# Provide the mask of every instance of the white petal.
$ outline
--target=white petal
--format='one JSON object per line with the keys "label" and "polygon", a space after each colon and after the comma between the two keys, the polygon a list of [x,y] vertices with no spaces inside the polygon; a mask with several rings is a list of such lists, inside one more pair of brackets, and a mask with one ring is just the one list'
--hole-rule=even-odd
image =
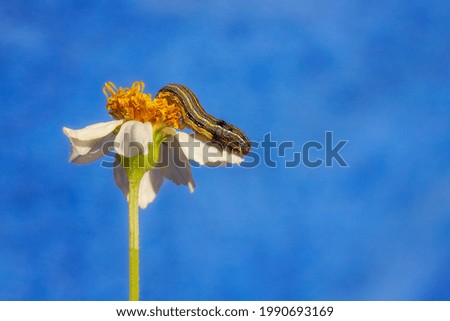
{"label": "white petal", "polygon": [[114,174],[114,180],[116,185],[120,188],[124,195],[127,200],[128,200],[129,188],[129,182],[128,177],[124,168],[120,162],[118,160],[116,155],[116,161],[114,165],[115,165],[113,170]]}
{"label": "white petal", "polygon": [[163,176],[161,172],[157,169],[152,169],[154,170],[147,171],[143,176],[141,180],[139,192],[139,206],[144,209],[155,199],[158,192],[163,181]]}
{"label": "white petal", "polygon": [[97,123],[78,130],[74,130],[69,128],[64,127],[63,130],[64,134],[70,139],[71,147],[71,153],[69,161],[79,164],[85,164],[96,160],[102,157],[108,150],[103,151],[103,147],[108,147],[104,144],[115,141],[113,132],[115,128],[122,124],[124,120],[112,120],[114,121]]}
{"label": "white petal", "polygon": [[175,136],[179,142],[182,150],[189,159],[193,160],[201,165],[212,166],[224,166],[228,164],[240,164],[244,160],[243,156],[233,153],[227,149],[223,149],[216,143],[209,141],[204,137],[200,135],[189,134],[182,132],[178,132],[176,136]]}
{"label": "white petal", "polygon": [[177,185],[186,185],[189,187],[191,194],[195,188],[195,183],[192,176],[189,160],[183,152],[177,139],[174,139],[174,137],[170,137],[160,145],[160,159],[158,164],[156,168],[160,170],[164,176],[172,181]]}
{"label": "white petal", "polygon": [[105,136],[112,132],[114,129],[123,123],[123,120],[114,120],[107,122],[103,122],[90,125],[78,130],[74,130],[69,128],[64,127],[63,130],[67,137],[76,139],[86,141],[94,140]]}
{"label": "white petal", "polygon": [[117,153],[123,156],[128,157],[132,157],[138,154],[148,154],[148,144],[153,141],[153,137],[152,126],[150,123],[144,123],[136,121],[127,121],[122,125],[120,130],[115,139],[114,147]]}
{"label": "white petal", "polygon": [[[158,192],[163,181],[163,175],[159,169],[155,169],[146,172],[143,176],[140,183],[139,194],[139,206],[144,209],[155,199]],[[114,178],[116,185],[120,188],[128,202],[129,199],[129,180],[125,170],[122,165],[122,164],[117,161],[117,166],[114,167]]]}

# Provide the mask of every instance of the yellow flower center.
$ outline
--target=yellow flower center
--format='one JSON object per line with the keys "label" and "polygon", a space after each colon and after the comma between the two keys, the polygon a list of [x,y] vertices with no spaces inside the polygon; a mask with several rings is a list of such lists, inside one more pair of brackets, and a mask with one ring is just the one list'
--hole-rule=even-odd
{"label": "yellow flower center", "polygon": [[104,85],[103,91],[107,98],[106,108],[111,116],[116,119],[133,120],[143,122],[150,122],[155,128],[168,127],[183,129],[183,124],[181,110],[176,104],[168,104],[167,99],[157,98],[152,100],[151,95],[143,93],[145,85],[143,82],[134,82],[130,88],[117,88],[111,81]]}

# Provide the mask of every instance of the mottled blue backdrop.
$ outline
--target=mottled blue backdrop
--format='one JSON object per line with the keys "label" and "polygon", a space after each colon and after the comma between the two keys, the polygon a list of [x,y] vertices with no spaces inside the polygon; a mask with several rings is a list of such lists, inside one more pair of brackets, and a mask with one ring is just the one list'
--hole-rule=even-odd
{"label": "mottled blue backdrop", "polygon": [[[450,1],[356,1],[30,1],[3,1],[0,5],[0,156],[0,300],[126,300],[128,296],[127,202],[114,183],[111,170],[100,167],[100,161],[83,167],[67,163],[70,149],[61,127],[79,128],[108,119],[102,87],[107,80],[126,87],[136,80],[146,81],[146,91],[155,94],[165,83],[184,83],[192,89],[209,112],[242,128],[253,141],[261,141],[268,131],[277,142],[294,141],[294,147],[287,150],[284,157],[271,154],[277,165],[275,169],[262,164],[254,168],[195,168],[193,172],[197,185],[195,193],[166,181],[154,203],[141,213],[141,277],[143,300],[450,300]],[[285,168],[284,163],[308,141],[324,142],[326,130],[333,132],[333,140],[349,140],[340,153],[349,166]],[[313,159],[324,156],[323,149],[310,155]],[[262,157],[262,148],[253,151]]]}

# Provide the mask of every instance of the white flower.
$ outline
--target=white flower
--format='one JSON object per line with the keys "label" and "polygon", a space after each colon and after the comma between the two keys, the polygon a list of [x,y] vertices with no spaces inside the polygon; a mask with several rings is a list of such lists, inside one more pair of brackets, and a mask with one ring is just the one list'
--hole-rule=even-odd
{"label": "white flower", "polygon": [[[192,135],[172,129],[167,129],[172,134],[161,145],[158,165],[145,173],[140,182],[139,199],[139,207],[144,208],[154,200],[165,178],[170,180],[178,185],[185,185],[189,187],[190,193],[194,191],[195,185],[191,172],[189,160],[193,160],[201,165],[212,166],[223,166],[229,164],[238,164],[243,161],[243,157],[216,146],[202,137]],[[71,147],[71,153],[69,161],[78,164],[86,164],[97,160],[111,151],[113,146],[116,154],[126,157],[132,157],[138,154],[146,155],[149,151],[149,143],[153,143],[153,129],[151,123],[132,120],[126,121],[124,119],[94,124],[78,130],[63,128],[64,134],[70,139]],[[128,199],[129,187],[128,177],[121,162],[116,162],[114,169],[114,178],[116,184]]]}

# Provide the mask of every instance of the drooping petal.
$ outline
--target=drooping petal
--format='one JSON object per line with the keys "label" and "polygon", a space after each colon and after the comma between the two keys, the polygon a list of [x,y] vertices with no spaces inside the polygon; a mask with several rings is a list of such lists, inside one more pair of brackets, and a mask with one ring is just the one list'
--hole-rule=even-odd
{"label": "drooping petal", "polygon": [[[159,169],[155,169],[145,172],[140,182],[139,197],[139,205],[143,210],[155,199],[158,192],[163,181],[163,175]],[[125,170],[120,162],[116,158],[116,165],[114,168],[114,177],[115,183],[120,189],[128,202],[129,188],[129,180]]]}
{"label": "drooping petal", "polygon": [[224,166],[228,164],[240,164],[244,160],[243,156],[233,153],[227,149],[223,149],[216,143],[209,141],[204,137],[200,135],[189,134],[182,132],[178,132],[176,136],[175,136],[179,143],[184,153],[189,159],[193,160],[201,165],[212,166]]}
{"label": "drooping petal", "polygon": [[71,153],[69,161],[78,164],[84,164],[95,161],[105,155],[105,153],[109,152],[108,147],[106,144],[114,141],[114,136],[113,131],[124,122],[122,120],[114,120],[112,121],[93,124],[78,130],[74,130],[69,128],[63,127],[64,134],[70,139],[71,147]]}
{"label": "drooping petal", "polygon": [[116,135],[114,145],[115,151],[119,154],[126,157],[132,157],[138,154],[148,154],[148,144],[153,142],[153,138],[152,125],[149,123],[144,123],[136,121],[127,121],[122,125],[120,130],[118,134]]}
{"label": "drooping petal", "polygon": [[180,184],[188,186],[191,193],[195,190],[195,183],[192,176],[189,160],[183,152],[179,143],[175,136],[172,136],[162,143],[160,147],[160,159],[158,164],[156,168],[162,172],[163,176],[169,179],[177,185],[181,185]]}
{"label": "drooping petal", "polygon": [[114,179],[115,183],[123,193],[126,199],[128,200],[129,188],[129,182],[128,177],[124,168],[120,162],[117,158],[117,154],[116,156],[116,160],[114,166],[113,172],[114,174]]}
{"label": "drooping petal", "polygon": [[139,196],[139,206],[144,210],[156,197],[157,193],[158,193],[163,181],[163,176],[160,170],[156,169],[153,169],[146,172],[143,176],[140,183]]}

